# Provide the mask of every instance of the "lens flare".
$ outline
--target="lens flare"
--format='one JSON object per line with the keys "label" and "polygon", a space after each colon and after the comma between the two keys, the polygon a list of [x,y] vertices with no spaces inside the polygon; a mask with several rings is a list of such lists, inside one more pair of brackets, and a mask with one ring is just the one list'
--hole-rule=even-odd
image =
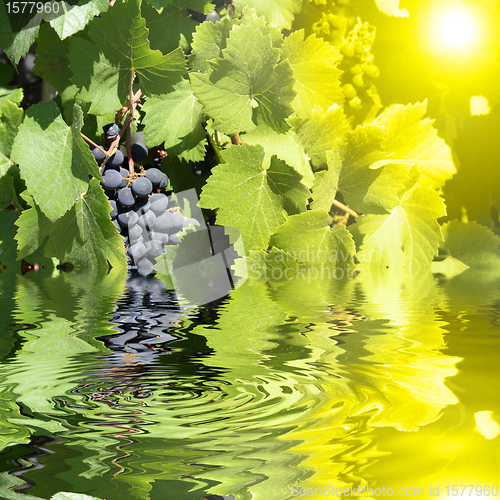
{"label": "lens flare", "polygon": [[473,44],[477,38],[477,28],[474,17],[466,9],[457,9],[446,12],[443,12],[437,20],[436,27],[437,33],[437,38],[441,46],[448,49],[461,49],[466,48]]}

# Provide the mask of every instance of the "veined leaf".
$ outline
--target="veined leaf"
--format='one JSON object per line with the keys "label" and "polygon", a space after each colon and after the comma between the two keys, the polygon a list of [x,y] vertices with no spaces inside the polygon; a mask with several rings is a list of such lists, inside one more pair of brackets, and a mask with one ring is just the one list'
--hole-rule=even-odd
{"label": "veined leaf", "polygon": [[165,56],[158,50],[149,49],[148,34],[144,19],[140,15],[140,0],[131,0],[126,2],[122,0],[118,2],[101,17],[91,23],[89,30],[90,41],[75,36],[70,43],[70,68],[74,74],[72,82],[82,89],[77,97],[92,103],[90,112],[94,114],[105,114],[113,111],[123,103],[130,90],[130,78],[134,72],[140,76],[140,84],[142,91],[149,95],[167,93],[173,89],[173,85],[179,81],[185,71],[184,55],[180,47]]}
{"label": "veined leaf", "polygon": [[280,29],[290,29],[295,14],[299,13],[302,8],[302,0],[281,0],[274,2],[270,2],[266,0],[234,0],[235,7],[239,10],[241,10],[246,6],[255,9],[258,16],[263,16],[268,24]]}
{"label": "veined leaf", "polygon": [[22,177],[25,181],[29,192],[45,215],[53,222],[67,212],[88,189],[89,181],[89,174],[100,179],[100,172],[87,144],[82,139],[80,133],[83,121],[81,108],[75,105],[73,109],[73,123],[71,127],[65,123],[55,102],[49,101],[33,105],[27,110],[25,119],[14,142],[12,150],[12,160],[19,164]]}
{"label": "veined leaf", "polygon": [[[197,23],[186,15],[186,8],[202,13],[207,2],[204,0],[155,0],[153,1],[148,1],[149,5],[143,1],[141,8],[142,16],[145,20],[149,33],[149,40],[151,45],[151,49],[159,49],[164,55],[178,48],[182,36],[190,44],[192,40],[192,35]],[[160,13],[157,10],[162,9]]]}
{"label": "veined leaf", "polygon": [[310,205],[312,210],[322,209],[328,212],[337,193],[339,182],[340,174],[342,167],[342,160],[339,151],[339,146],[340,140],[338,140],[331,151],[327,151],[328,169],[317,172],[314,175],[313,198],[313,203]]}
{"label": "veined leaf", "polygon": [[344,97],[340,84],[340,76],[342,72],[336,66],[342,56],[334,47],[320,39],[314,34],[303,40],[305,31],[301,30],[290,34],[284,41],[282,58],[288,58],[291,65],[296,82],[294,88],[297,94],[292,104],[298,116],[303,117],[310,115],[314,108],[318,106],[326,110],[335,104],[342,106],[344,101]]}
{"label": "veined leaf", "polygon": [[31,253],[43,243],[46,238],[45,253],[47,257],[54,257],[63,262],[70,262],[77,268],[83,269],[87,268],[104,270],[108,270],[108,262],[113,267],[122,268],[127,266],[122,237],[117,231],[110,218],[111,207],[97,179],[91,179],[88,191],[85,196],[81,196],[71,210],[54,222],[50,221],[36,205],[22,213],[16,224],[19,228],[16,238],[18,242],[18,260]]}
{"label": "veined leaf", "polygon": [[409,17],[409,13],[406,8],[400,9],[399,4],[401,0],[376,0],[376,4],[379,10],[385,14],[389,16],[400,17]]}
{"label": "veined leaf", "polygon": [[257,121],[257,127],[251,131],[241,136],[243,143],[254,145],[260,144],[264,149],[265,153],[264,163],[268,164],[272,156],[275,155],[279,158],[284,161],[302,175],[302,183],[309,188],[312,187],[314,180],[314,175],[303,149],[295,139],[295,134],[291,130],[284,134],[280,134],[272,129],[260,119]]}
{"label": "veined leaf", "polygon": [[384,147],[388,157],[375,163],[371,168],[378,168],[384,165],[390,164],[418,165],[423,177],[428,179],[434,188],[439,188],[456,173],[450,150],[444,141],[439,138],[431,120],[422,118],[426,112],[427,104],[425,102],[407,106],[399,105],[394,105],[385,110],[377,119],[375,123],[384,128]]}
{"label": "veined leaf", "polygon": [[[184,157],[189,156],[190,161],[202,161],[205,155],[206,134],[201,124],[203,120],[202,107],[194,95],[186,79],[177,85],[175,91],[165,95],[149,97],[143,106],[145,116],[142,122],[145,127],[145,140],[149,147],[157,146],[163,143],[169,155]],[[197,147],[201,143],[201,147]]]}
{"label": "veined leaf", "polygon": [[23,110],[13,103],[7,100],[0,104],[0,178],[7,173],[12,164],[10,158],[12,146],[14,139],[18,132],[19,127],[22,123],[24,114]]}
{"label": "veined leaf", "polygon": [[297,141],[303,148],[306,154],[309,158],[312,166],[317,169],[323,168],[327,166],[326,152],[335,148],[338,139],[343,139],[344,136],[348,129],[348,123],[342,109],[339,106],[335,105],[325,110],[318,107],[314,109],[309,117],[305,118],[299,118],[295,117],[288,120],[297,136]]}
{"label": "veined leaf", "polygon": [[327,223],[327,212],[321,209],[317,209],[293,216],[277,229],[270,239],[270,245],[290,254],[297,259],[310,265],[322,265],[322,269],[334,269],[338,267],[343,268],[353,266],[352,258],[355,253],[355,247],[353,239],[346,227],[342,225],[332,229]]}
{"label": "veined leaf", "polygon": [[[500,269],[500,237],[496,235],[489,229],[474,222],[462,223],[456,220],[443,224],[442,229],[444,240],[439,247],[446,252],[447,256],[442,262],[432,262],[432,271],[436,273],[441,273],[446,275],[457,274],[457,270],[464,270],[468,268],[481,269]],[[451,269],[455,272],[450,273]]]}
{"label": "veined leaf", "polygon": [[429,269],[432,259],[438,252],[438,247],[443,238],[437,219],[446,214],[444,202],[437,192],[426,187],[419,186],[406,193],[403,197],[402,204],[395,207],[389,215],[363,215],[357,219],[356,230],[363,238],[361,248],[358,257],[363,267],[368,267],[372,271],[389,269],[393,272],[405,272],[416,273],[422,269]]}
{"label": "veined leaf", "polygon": [[218,58],[210,74],[190,73],[191,83],[194,93],[203,105],[205,114],[214,119],[214,127],[226,134],[235,134],[253,129],[255,125],[252,119],[253,109],[258,106],[262,113],[265,122],[277,131],[284,132],[288,127],[284,120],[294,111],[290,104],[295,97],[293,73],[288,61],[279,61],[279,49],[273,47],[271,35],[264,35],[260,29],[252,24],[234,26],[227,41],[227,47],[222,50],[223,58]]}
{"label": "veined leaf", "polygon": [[261,146],[244,145],[231,147],[222,153],[223,163],[213,168],[212,173],[203,189],[199,205],[205,208],[218,208],[217,223],[237,228],[241,232],[246,251],[263,249],[267,248],[269,237],[286,219],[285,208],[304,206],[309,192],[304,186],[300,186],[300,180],[296,171],[274,157],[269,165],[264,165],[265,152]]}
{"label": "veined leaf", "polygon": [[85,28],[85,27],[92,19],[108,9],[109,5],[109,0],[79,0],[77,4],[69,5],[64,2],[60,2],[60,9],[64,14],[59,15],[50,21],[50,24],[62,40]]}

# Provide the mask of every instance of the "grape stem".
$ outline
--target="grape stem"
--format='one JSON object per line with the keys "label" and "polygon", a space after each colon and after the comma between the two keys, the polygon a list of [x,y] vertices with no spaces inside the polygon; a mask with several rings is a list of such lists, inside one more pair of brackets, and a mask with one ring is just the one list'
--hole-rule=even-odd
{"label": "grape stem", "polygon": [[345,212],[354,217],[354,218],[358,218],[359,216],[359,214],[345,205],[339,201],[334,199],[332,202],[332,204],[341,209]]}
{"label": "grape stem", "polygon": [[239,134],[235,134],[230,136],[231,140],[231,143],[235,145],[243,145],[243,143],[241,139]]}

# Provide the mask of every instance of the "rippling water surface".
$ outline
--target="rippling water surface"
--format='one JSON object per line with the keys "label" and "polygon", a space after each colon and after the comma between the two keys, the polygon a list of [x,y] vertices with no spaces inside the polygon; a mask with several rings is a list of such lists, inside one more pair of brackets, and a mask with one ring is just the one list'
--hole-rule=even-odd
{"label": "rippling water surface", "polygon": [[260,282],[250,281],[217,304],[198,309],[181,308],[157,279],[111,275],[101,278],[73,275],[10,275],[0,273],[0,444],[0,495],[4,498],[48,498],[60,491],[72,491],[109,499],[200,499],[212,495],[232,495],[237,499],[285,499],[304,496],[377,498],[391,496],[452,497],[452,484],[478,485],[473,497],[486,496],[486,488],[500,487],[500,293],[497,280],[464,274],[445,281],[428,276],[406,282],[395,277],[377,280]]}

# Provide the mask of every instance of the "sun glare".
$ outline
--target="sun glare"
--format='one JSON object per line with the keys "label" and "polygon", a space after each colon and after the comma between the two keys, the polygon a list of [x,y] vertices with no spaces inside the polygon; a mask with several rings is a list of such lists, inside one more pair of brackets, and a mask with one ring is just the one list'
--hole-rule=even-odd
{"label": "sun glare", "polygon": [[477,34],[477,29],[474,18],[466,10],[458,9],[447,12],[443,12],[437,22],[437,37],[443,48],[454,49],[462,49],[468,47],[475,41]]}

